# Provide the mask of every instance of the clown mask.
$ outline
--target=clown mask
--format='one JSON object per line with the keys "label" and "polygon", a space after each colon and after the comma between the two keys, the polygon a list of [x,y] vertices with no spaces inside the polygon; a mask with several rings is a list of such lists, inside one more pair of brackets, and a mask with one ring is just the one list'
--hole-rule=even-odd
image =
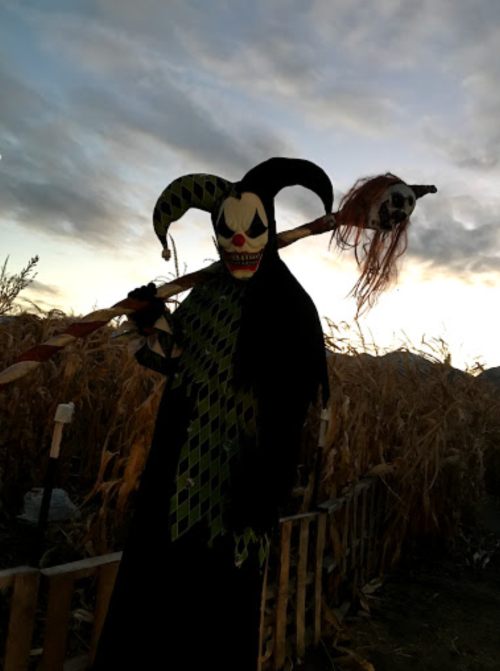
{"label": "clown mask", "polygon": [[251,279],[258,270],[269,236],[268,219],[263,204],[259,197],[252,193],[243,193],[240,199],[231,196],[226,199],[221,206],[216,225],[217,240],[221,256],[231,274],[237,279]]}
{"label": "clown mask", "polygon": [[370,217],[370,223],[369,228],[376,230],[390,231],[398,224],[408,219],[415,208],[416,202],[416,197],[415,193],[410,186],[401,183],[390,186],[379,201],[372,206]]}

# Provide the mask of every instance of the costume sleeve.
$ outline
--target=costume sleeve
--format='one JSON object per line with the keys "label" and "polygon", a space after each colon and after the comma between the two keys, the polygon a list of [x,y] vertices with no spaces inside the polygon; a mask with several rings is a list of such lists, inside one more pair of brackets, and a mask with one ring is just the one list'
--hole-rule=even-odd
{"label": "costume sleeve", "polygon": [[176,344],[174,334],[171,323],[170,314],[168,322],[163,314],[154,324],[154,333],[150,335],[146,336],[139,335],[129,342],[128,349],[130,354],[134,354],[138,363],[156,372],[166,375],[171,374],[176,368],[182,349]]}

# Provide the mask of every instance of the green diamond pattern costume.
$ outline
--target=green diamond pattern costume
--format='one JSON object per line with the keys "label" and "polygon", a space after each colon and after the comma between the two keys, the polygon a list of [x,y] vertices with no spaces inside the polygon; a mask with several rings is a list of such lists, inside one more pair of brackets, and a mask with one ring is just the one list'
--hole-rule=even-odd
{"label": "green diamond pattern costume", "polygon": [[[256,442],[258,427],[258,402],[251,389],[236,389],[233,381],[235,352],[241,319],[242,303],[246,289],[245,283],[237,282],[225,272],[194,290],[189,297],[175,312],[175,324],[182,329],[183,352],[172,383],[172,389],[182,388],[188,397],[196,392],[195,413],[188,428],[188,437],[181,450],[175,492],[171,502],[170,515],[171,539],[175,541],[202,519],[206,519],[210,530],[210,543],[220,534],[226,532],[225,511],[228,505],[228,494],[230,474],[230,463],[238,459],[242,442]],[[235,534],[235,562],[240,566],[248,556],[250,544],[258,544],[261,564],[265,561],[268,544],[267,535],[260,538],[248,527],[243,534]],[[162,373],[164,363],[162,357],[144,346],[136,355],[138,362]],[[172,339],[158,333],[166,353],[172,346]]]}

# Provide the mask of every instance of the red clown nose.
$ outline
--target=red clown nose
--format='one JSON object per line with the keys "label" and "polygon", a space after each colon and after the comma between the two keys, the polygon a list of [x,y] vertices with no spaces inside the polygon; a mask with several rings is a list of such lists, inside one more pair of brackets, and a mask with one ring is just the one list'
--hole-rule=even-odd
{"label": "red clown nose", "polygon": [[245,237],[241,234],[236,234],[232,239],[232,243],[237,247],[242,247],[245,243],[246,242]]}

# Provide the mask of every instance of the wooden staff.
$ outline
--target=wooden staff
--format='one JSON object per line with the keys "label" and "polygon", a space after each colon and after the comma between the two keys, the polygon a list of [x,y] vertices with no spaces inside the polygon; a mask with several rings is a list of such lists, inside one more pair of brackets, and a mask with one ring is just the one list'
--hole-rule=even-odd
{"label": "wooden staff", "polygon": [[[125,298],[109,308],[95,311],[87,315],[44,343],[36,346],[25,352],[17,358],[15,363],[0,373],[0,388],[19,379],[53,357],[59,351],[79,338],[85,337],[106,325],[112,319],[141,310],[149,306],[149,302],[130,298]],[[183,276],[158,288],[157,297],[165,301],[174,296],[205,282],[219,272],[221,267],[221,262],[217,262],[201,270]],[[330,214],[291,230],[278,234],[278,247],[283,248],[303,238],[328,232],[332,232],[335,228],[336,224],[334,215]]]}
{"label": "wooden staff", "polygon": [[64,425],[70,423],[72,419],[74,411],[74,403],[67,404],[59,404],[56,411],[55,422],[48,467],[47,469],[37,531],[33,552],[32,562],[34,566],[38,566],[42,555],[45,535],[48,521],[52,492],[54,487],[58,461],[60,452],[60,447]]}

